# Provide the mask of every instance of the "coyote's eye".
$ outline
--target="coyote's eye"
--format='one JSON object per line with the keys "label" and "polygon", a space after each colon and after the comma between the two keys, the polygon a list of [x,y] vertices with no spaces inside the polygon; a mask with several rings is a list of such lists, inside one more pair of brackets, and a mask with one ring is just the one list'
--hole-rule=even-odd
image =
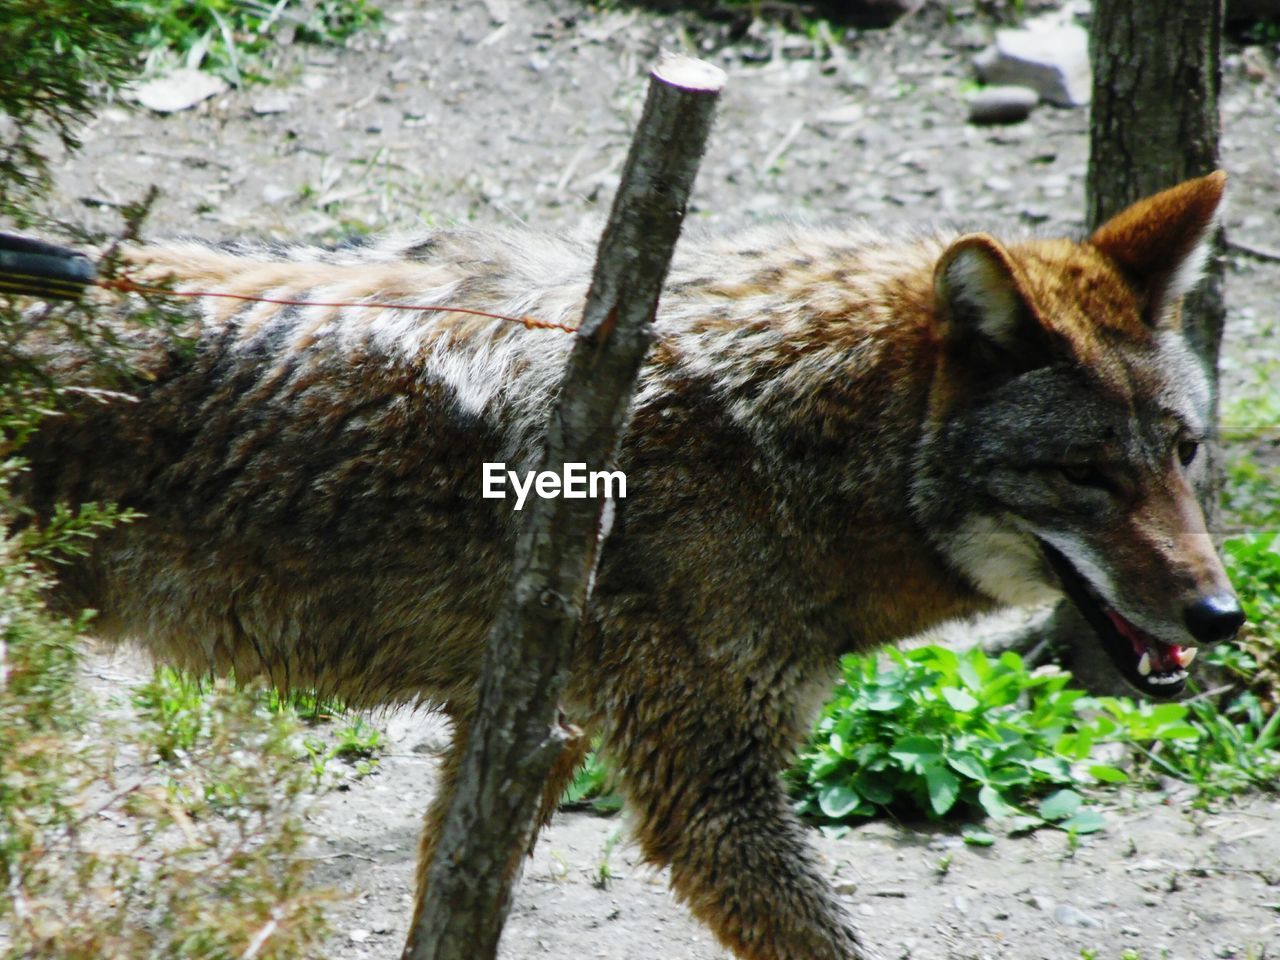
{"label": "coyote's eye", "polygon": [[1107,478],[1101,470],[1089,463],[1071,463],[1061,465],[1060,469],[1063,476],[1073,484],[1082,486],[1107,487]]}
{"label": "coyote's eye", "polygon": [[1177,455],[1180,462],[1184,467],[1189,466],[1195,458],[1198,452],[1199,442],[1192,440],[1184,440],[1179,443],[1177,447]]}

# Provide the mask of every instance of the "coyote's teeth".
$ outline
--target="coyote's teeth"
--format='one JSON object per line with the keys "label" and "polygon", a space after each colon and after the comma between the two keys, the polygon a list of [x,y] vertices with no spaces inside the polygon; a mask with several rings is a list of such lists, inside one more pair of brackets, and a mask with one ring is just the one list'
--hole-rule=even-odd
{"label": "coyote's teeth", "polygon": [[1189,647],[1178,647],[1175,658],[1179,665],[1184,668],[1188,667],[1195,659],[1198,654],[1198,649]]}
{"label": "coyote's teeth", "polygon": [[1144,677],[1150,676],[1152,669],[1152,659],[1149,651],[1144,651],[1138,663],[1138,672]]}

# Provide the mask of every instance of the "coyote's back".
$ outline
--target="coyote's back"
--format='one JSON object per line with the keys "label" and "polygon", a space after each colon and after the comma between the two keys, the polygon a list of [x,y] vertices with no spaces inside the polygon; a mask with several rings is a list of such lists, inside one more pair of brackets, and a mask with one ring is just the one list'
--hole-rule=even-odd
{"label": "coyote's back", "polygon": [[[146,515],[101,540],[91,560],[69,571],[61,594],[67,606],[99,609],[96,630],[108,635],[144,636],[167,655],[196,668],[270,674],[272,681],[341,690],[358,701],[449,700],[465,693],[496,591],[501,589],[513,521],[509,507],[480,499],[480,458],[518,462],[530,456],[569,336],[455,315],[436,317],[382,309],[280,306],[219,298],[176,337],[157,330],[122,330],[145,343],[138,361],[150,382],[133,400],[91,401],[53,422],[31,448],[30,499],[45,513],[55,501],[105,499]],[[467,302],[514,310],[567,311],[581,295],[581,263],[573,250],[511,237],[441,234],[414,242],[342,250],[184,244],[131,250],[128,269],[133,280],[176,279],[178,286],[309,301]],[[79,371],[79,352],[68,352],[59,366]]]}
{"label": "coyote's back", "polygon": [[[1196,647],[1231,635],[1241,618],[1194,496],[1208,411],[1207,382],[1178,332],[1178,301],[1190,285],[1223,188],[1219,175],[1189,182],[1129,209],[1085,241],[1031,240],[1005,246],[989,236],[891,238],[865,231],[777,230],[685,244],[667,283],[619,463],[627,481],[603,555],[565,706],[572,719],[598,733],[620,767],[645,855],[671,867],[675,890],[739,956],[753,960],[845,960],[869,956],[812,863],[777,776],[805,732],[840,653],[899,639],[945,619],[1066,592],[1080,607],[1129,681],[1155,695],[1177,691]],[[529,471],[572,335],[478,316],[327,303],[444,305],[571,325],[582,309],[592,254],[589,245],[522,232],[447,232],[338,250],[181,244],[132,248],[126,260],[134,279],[312,306],[207,299],[182,333],[135,332],[144,382],[134,401],[93,395],[35,437],[23,493],[40,518],[58,502],[113,501],[145,516],[105,535],[64,578],[57,603],[100,610],[99,631],[137,639],[180,663],[336,691],[355,702],[429,701],[446,709],[466,738],[483,638],[508,575],[515,501],[483,497],[486,462]],[[423,838],[419,899],[437,817],[447,801],[462,748],[456,743]],[[75,346],[52,345],[61,376],[94,386],[93,370]],[[566,764],[547,787],[548,813],[572,769]]]}

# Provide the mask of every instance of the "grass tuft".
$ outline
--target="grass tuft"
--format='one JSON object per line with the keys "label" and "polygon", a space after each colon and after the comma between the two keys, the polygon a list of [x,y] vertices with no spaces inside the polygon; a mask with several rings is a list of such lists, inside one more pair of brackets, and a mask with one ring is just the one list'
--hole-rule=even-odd
{"label": "grass tuft", "polygon": [[182,66],[218,74],[234,85],[265,80],[271,72],[277,52],[292,42],[339,45],[352,35],[381,21],[381,12],[363,0],[207,0],[120,0],[123,6],[147,25],[134,35],[134,42],[147,50],[146,72],[152,72],[165,67]]}

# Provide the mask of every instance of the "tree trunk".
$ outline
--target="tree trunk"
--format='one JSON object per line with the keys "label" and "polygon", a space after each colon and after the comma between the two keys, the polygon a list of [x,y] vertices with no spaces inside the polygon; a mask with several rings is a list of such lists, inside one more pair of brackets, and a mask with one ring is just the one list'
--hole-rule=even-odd
{"label": "tree trunk", "polygon": [[[1093,69],[1093,89],[1089,164],[1086,186],[1087,221],[1091,230],[1132,202],[1183,181],[1212,172],[1218,167],[1220,126],[1218,105],[1221,82],[1220,52],[1223,17],[1222,0],[1095,0],[1090,40]],[[1188,299],[1186,317],[1188,337],[1215,381],[1224,316],[1221,261],[1214,257],[1204,285]]]}
{"label": "tree trunk", "polygon": [[[1223,0],[1094,0],[1090,39],[1093,79],[1090,152],[1086,186],[1087,220],[1091,230],[1134,201],[1219,167],[1219,95],[1221,83],[1220,53],[1223,18]],[[1214,424],[1217,410],[1218,357],[1225,317],[1221,252],[1223,239],[1219,230],[1203,284],[1185,300],[1183,321],[1188,341],[1206,369],[1211,383]],[[1046,629],[1054,647],[1066,651],[1078,680],[1097,692],[1128,692],[1111,667],[1096,637],[1074,606],[1063,600],[1054,611]],[[1216,529],[1221,486],[1220,458],[1216,443],[1209,443],[1210,483],[1198,492],[1212,531]]]}

